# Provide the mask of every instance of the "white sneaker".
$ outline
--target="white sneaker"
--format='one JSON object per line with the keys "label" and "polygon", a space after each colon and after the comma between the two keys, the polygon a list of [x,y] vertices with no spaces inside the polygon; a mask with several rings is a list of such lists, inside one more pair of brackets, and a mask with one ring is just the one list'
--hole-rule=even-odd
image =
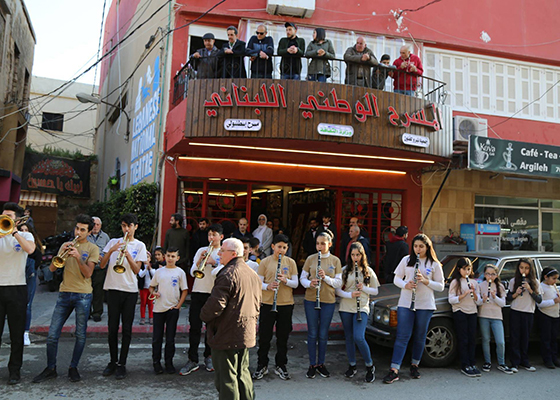
{"label": "white sneaker", "polygon": [[29,332],[25,331],[27,332],[24,332],[24,346],[29,346],[31,343],[29,336]]}

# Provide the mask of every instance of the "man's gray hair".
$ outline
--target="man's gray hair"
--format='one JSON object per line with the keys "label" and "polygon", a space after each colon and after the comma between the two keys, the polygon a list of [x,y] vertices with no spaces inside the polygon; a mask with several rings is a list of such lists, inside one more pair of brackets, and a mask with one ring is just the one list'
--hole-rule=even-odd
{"label": "man's gray hair", "polygon": [[239,239],[235,238],[228,238],[223,241],[223,245],[225,245],[225,250],[232,250],[236,252],[238,258],[239,257],[243,256],[244,251],[243,244]]}
{"label": "man's gray hair", "polygon": [[94,216],[91,218],[95,221],[94,222],[98,220],[101,225],[102,225],[102,222],[100,218],[95,216]]}

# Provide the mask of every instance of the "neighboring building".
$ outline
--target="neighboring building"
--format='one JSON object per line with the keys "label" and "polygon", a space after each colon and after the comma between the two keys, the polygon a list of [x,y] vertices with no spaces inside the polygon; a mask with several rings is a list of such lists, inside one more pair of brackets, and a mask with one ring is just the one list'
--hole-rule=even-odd
{"label": "neighboring building", "polygon": [[97,93],[98,88],[89,84],[79,83],[72,83],[62,94],[54,96],[48,94],[62,85],[65,81],[43,77],[33,76],[31,83],[31,98],[38,98],[30,102],[30,111],[31,117],[27,143],[35,150],[40,151],[46,146],[72,152],[78,150],[85,155],[93,154],[97,105],[80,103],[75,96],[79,93]]}
{"label": "neighboring building", "polygon": [[24,160],[29,110],[28,108],[30,81],[36,39],[28,12],[23,1],[19,0],[0,0],[0,204],[10,201],[17,202],[20,194],[21,178]]}
{"label": "neighboring building", "polygon": [[[107,58],[102,67],[100,94],[134,114],[129,144],[122,140],[123,126],[115,137],[114,109],[100,107],[98,153],[106,159],[100,161],[99,182],[103,183],[118,170],[123,188],[142,181],[158,181],[162,186],[160,221],[167,221],[172,212],[181,211],[193,229],[199,217],[236,223],[241,216],[247,217],[253,230],[259,213],[280,218],[292,240],[295,259],[302,260],[300,245],[309,217],[331,212],[339,239],[347,229],[349,217],[357,216],[370,237],[375,269],[379,267],[391,229],[407,224],[411,237],[419,230],[448,167],[453,171],[423,228],[429,236],[444,235],[449,227],[458,232],[460,223],[479,222],[474,205],[493,200],[480,197],[537,197],[519,194],[526,186],[513,184],[505,194],[503,184],[476,185],[487,172],[464,171],[467,154],[464,140],[454,141],[452,116],[478,116],[488,120],[488,137],[560,145],[560,84],[560,58],[551,39],[558,35],[552,24],[542,24],[539,15],[559,15],[560,4],[543,0],[513,8],[506,1],[461,3],[452,9],[439,2],[416,12],[398,14],[399,2],[367,3],[359,2],[295,1],[292,9],[283,9],[279,1],[268,0],[266,9],[251,10],[254,2],[239,0],[219,6],[194,24],[187,25],[214,5],[214,0],[180,1],[168,18],[174,32],[168,45],[166,37],[133,74],[134,69],[148,51],[144,45],[152,32],[159,41],[161,31],[137,33],[134,41]],[[227,39],[226,28],[233,24],[239,31],[239,39],[248,42],[260,24],[265,24],[277,47],[285,32],[285,21],[298,25],[298,36],[310,42],[314,27],[326,28],[326,37],[333,42],[337,59],[331,62],[332,73],[327,83],[306,82],[307,60],[303,61],[302,81],[279,80],[280,58],[274,57],[273,80],[235,78],[198,80],[189,67],[182,67],[190,55],[203,46],[202,35],[213,32],[220,47]],[[384,52],[397,59],[401,45],[408,43],[424,63],[424,76],[414,96],[392,93],[391,78],[383,91],[344,84],[346,64],[341,61],[347,48],[353,46],[358,36],[363,36],[379,60]],[[122,1],[109,10],[105,32],[106,51],[136,26],[126,26],[118,33],[117,13],[123,22],[138,9],[148,6],[147,14],[165,2]],[[544,199],[560,199],[557,180],[550,178]],[[133,79],[119,90],[119,58],[121,80],[131,74]],[[98,199],[103,197],[103,184],[98,185]],[[509,17],[495,20],[507,8]],[[466,132],[484,134],[480,127]],[[536,193],[537,187],[526,187]]]}

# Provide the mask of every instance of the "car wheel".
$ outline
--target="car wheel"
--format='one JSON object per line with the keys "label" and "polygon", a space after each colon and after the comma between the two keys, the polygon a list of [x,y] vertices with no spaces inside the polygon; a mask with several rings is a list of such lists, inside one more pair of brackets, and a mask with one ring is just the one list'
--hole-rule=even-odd
{"label": "car wheel", "polygon": [[426,337],[426,343],[423,355],[422,362],[425,365],[429,367],[444,367],[450,364],[455,359],[457,351],[457,337],[454,329],[454,325],[451,320],[443,318],[436,318],[431,320]]}

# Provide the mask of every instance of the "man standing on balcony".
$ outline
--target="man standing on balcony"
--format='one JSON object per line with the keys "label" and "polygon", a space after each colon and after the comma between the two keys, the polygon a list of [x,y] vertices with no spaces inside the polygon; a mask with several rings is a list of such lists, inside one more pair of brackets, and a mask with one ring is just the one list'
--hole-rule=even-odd
{"label": "man standing on balcony", "polygon": [[221,59],[222,69],[221,78],[247,78],[247,75],[244,63],[244,58],[246,51],[246,43],[237,39],[238,31],[234,26],[229,26],[227,29],[228,42],[224,44],[218,54]]}
{"label": "man standing on balcony", "polygon": [[416,90],[418,77],[423,75],[423,68],[422,63],[419,57],[411,53],[409,46],[402,46],[400,50],[400,57],[395,60],[393,64],[397,69],[394,73],[394,92],[411,96],[413,96]]}
{"label": "man standing on balcony", "polygon": [[272,79],[273,67],[274,42],[272,37],[267,36],[267,28],[263,25],[259,25],[256,30],[256,35],[251,37],[247,45],[247,53],[251,58],[251,79]]}
{"label": "man standing on balcony", "polygon": [[294,23],[286,22],[285,25],[287,37],[281,39],[278,48],[278,55],[282,56],[281,67],[281,78],[283,79],[300,80],[301,71],[302,67],[301,58],[304,54],[305,48],[305,39],[297,37],[297,28]]}
{"label": "man standing on balcony", "polygon": [[347,49],[344,55],[344,61],[347,63],[345,84],[347,84],[364,87],[371,87],[370,79],[371,77],[371,68],[378,65],[378,62],[373,52],[367,47],[365,39],[362,36],[358,37],[355,45]]}
{"label": "man standing on balcony", "polygon": [[197,50],[192,56],[191,63],[193,67],[197,72],[197,79],[212,79],[218,77],[218,58],[217,56],[219,51],[215,46],[215,36],[211,33],[205,33],[202,38],[204,43],[204,48]]}

